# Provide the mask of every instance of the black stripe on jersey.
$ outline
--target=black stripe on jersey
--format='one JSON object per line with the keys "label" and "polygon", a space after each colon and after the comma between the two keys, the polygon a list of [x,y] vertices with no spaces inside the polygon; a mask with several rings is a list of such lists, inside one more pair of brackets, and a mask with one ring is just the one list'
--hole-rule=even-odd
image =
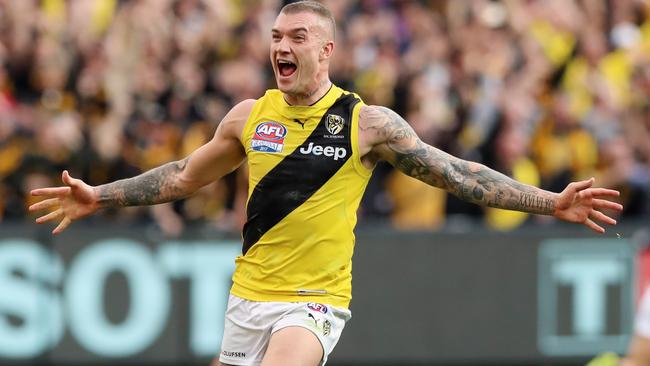
{"label": "black stripe on jersey", "polygon": [[[264,176],[254,188],[247,205],[247,221],[243,229],[243,246],[242,250],[244,254],[269,230],[290,213],[304,203],[338,171],[352,155],[351,136],[352,109],[360,100],[352,94],[344,94],[336,100],[332,106],[325,112],[318,125],[305,141]],[[327,128],[327,119],[329,114],[341,116],[345,120],[343,129],[333,139]],[[338,157],[332,156],[332,150],[328,148],[328,154],[323,150],[327,147],[335,149],[342,148],[346,151],[345,157]],[[318,155],[313,150],[315,146],[320,146]]]}

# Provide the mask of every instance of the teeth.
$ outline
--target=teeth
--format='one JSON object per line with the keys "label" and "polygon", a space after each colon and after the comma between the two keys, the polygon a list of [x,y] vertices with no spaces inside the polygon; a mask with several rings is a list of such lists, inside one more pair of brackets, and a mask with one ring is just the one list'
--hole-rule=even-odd
{"label": "teeth", "polygon": [[281,64],[293,64],[293,63],[288,61],[282,60],[278,60],[278,63]]}

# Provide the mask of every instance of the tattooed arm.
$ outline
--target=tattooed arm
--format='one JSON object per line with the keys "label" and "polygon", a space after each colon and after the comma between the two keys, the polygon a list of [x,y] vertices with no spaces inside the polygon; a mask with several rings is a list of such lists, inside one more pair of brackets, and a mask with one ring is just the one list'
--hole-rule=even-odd
{"label": "tattooed arm", "polygon": [[[220,124],[212,140],[195,151],[189,156],[181,160],[168,163],[131,178],[121,180],[95,187],[99,208],[158,204],[175,200],[189,196],[205,185],[218,179],[238,167],[246,156],[239,138],[246,118],[250,109],[244,109],[240,103]],[[254,101],[250,100],[251,106]]]}
{"label": "tattooed arm", "polygon": [[604,196],[617,196],[619,192],[598,188],[590,188],[594,180],[584,181],[570,184],[561,194],[554,193],[521,183],[481,164],[460,159],[422,142],[404,119],[388,108],[376,106],[363,106],[360,113],[360,138],[368,155],[373,160],[385,160],[406,174],[436,187],[442,188],[464,200],[486,206],[546,215],[552,215],[567,221],[583,223],[596,231],[601,232],[605,230],[590,219],[596,219],[609,224],[615,224],[614,220],[600,212],[597,208],[623,209],[620,205],[597,197]]}
{"label": "tattooed arm", "polygon": [[191,156],[179,161],[174,161],[148,171],[138,176],[94,187],[98,202],[99,208],[112,207],[145,205],[149,205],[167,202],[188,196],[193,193],[196,189],[190,185],[184,185],[181,176],[186,169]]}
{"label": "tattooed arm", "polygon": [[37,224],[60,219],[59,225],[52,232],[56,234],[64,230],[72,221],[90,215],[100,208],[158,204],[189,196],[201,187],[217,179],[238,167],[245,158],[245,152],[239,139],[246,120],[255,101],[247,100],[237,105],[224,117],[211,141],[200,147],[189,156],[179,161],[171,162],[148,171],[135,177],[93,187],[78,179],[71,178],[67,171],[63,172],[62,179],[65,186],[44,188],[33,190],[32,195],[45,197],[45,199],[31,206],[29,211],[48,210],[52,212],[36,219]]}

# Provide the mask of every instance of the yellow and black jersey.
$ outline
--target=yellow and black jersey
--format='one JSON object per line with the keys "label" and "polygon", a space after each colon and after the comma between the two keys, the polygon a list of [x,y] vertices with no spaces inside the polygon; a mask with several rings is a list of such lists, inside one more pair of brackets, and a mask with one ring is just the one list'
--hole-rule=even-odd
{"label": "yellow and black jersey", "polygon": [[358,147],[358,119],[362,100],[356,95],[333,86],[325,96],[311,106],[291,106],[284,99],[281,90],[269,90],[254,106],[244,128],[242,137],[249,163],[249,188],[247,208],[247,221],[243,230],[243,254],[237,258],[232,290],[233,295],[254,301],[313,301],[347,308],[351,297],[351,261],[355,239],[353,232],[356,221],[356,212],[371,173],[361,162]]}

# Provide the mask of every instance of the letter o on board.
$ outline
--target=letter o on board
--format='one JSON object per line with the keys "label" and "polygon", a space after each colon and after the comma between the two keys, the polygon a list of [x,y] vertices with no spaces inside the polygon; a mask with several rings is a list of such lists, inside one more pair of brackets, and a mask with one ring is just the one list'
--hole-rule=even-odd
{"label": "letter o on board", "polygon": [[[141,352],[153,342],[164,328],[170,305],[170,289],[165,277],[154,260],[152,254],[143,244],[127,239],[112,239],[97,242],[90,245],[79,254],[71,265],[65,287],[70,330],[81,345],[90,351],[102,356],[113,357],[125,357]],[[104,308],[104,290],[106,279],[113,272],[121,272],[127,280],[130,296],[130,307],[126,318],[121,324],[113,324],[107,319]]]}

